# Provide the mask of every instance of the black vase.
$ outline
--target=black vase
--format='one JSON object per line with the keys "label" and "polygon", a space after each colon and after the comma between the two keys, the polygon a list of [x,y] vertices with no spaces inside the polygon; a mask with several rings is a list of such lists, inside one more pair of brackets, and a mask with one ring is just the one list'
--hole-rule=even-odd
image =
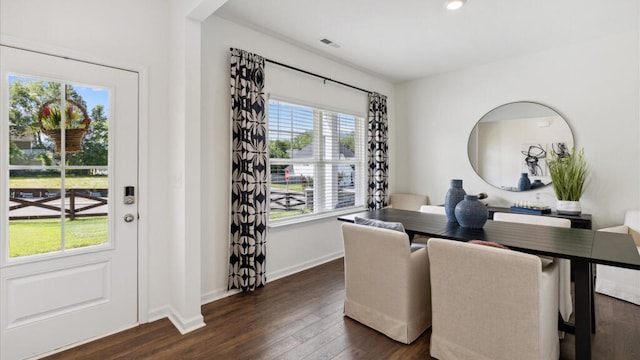
{"label": "black vase", "polygon": [[460,226],[475,229],[479,229],[483,227],[488,218],[488,211],[485,205],[479,201],[477,195],[465,195],[464,200],[458,203],[455,209],[455,215]]}
{"label": "black vase", "polygon": [[455,210],[456,206],[459,202],[463,200],[466,193],[462,186],[462,179],[452,179],[451,182],[450,188],[447,193],[445,199],[445,212],[447,217],[450,222],[457,222],[455,214]]}
{"label": "black vase", "polygon": [[534,189],[539,188],[545,186],[541,181],[540,179],[536,179],[531,185],[531,189]]}

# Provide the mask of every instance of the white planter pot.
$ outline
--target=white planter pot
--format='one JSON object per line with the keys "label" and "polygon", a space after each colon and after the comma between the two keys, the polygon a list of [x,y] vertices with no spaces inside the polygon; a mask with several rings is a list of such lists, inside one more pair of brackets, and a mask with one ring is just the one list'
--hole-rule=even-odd
{"label": "white planter pot", "polygon": [[581,213],[581,206],[579,201],[573,201],[557,200],[556,212],[559,214],[568,215],[580,215]]}

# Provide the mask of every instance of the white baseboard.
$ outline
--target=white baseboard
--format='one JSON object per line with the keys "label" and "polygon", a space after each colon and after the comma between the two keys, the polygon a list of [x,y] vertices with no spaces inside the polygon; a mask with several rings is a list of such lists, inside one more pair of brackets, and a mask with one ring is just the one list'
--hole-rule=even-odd
{"label": "white baseboard", "polygon": [[160,307],[149,310],[149,313],[147,314],[148,322],[153,322],[159,320],[163,318],[168,318],[170,312],[168,304]]}
{"label": "white baseboard", "polygon": [[218,289],[201,295],[201,304],[203,305],[223,298],[237,294],[241,292],[241,290],[233,289],[235,290],[226,290],[226,288],[222,289]]}
{"label": "white baseboard", "polygon": [[[267,273],[267,282],[274,281],[307,269],[311,268],[342,257],[344,256],[344,251],[334,253],[303,263],[271,273]],[[202,305],[233,295],[240,293],[240,290],[233,290],[229,291],[225,289],[219,289],[203,294],[201,297],[201,301]]]}
{"label": "white baseboard", "polygon": [[267,282],[274,281],[285,277],[308,269],[345,256],[343,250],[335,253],[311,260],[304,263],[298,264],[294,266],[282,269],[271,273],[267,272]]}
{"label": "white baseboard", "polygon": [[148,313],[149,323],[163,318],[168,318],[172,323],[178,330],[183,335],[199,328],[206,326],[204,322],[203,316],[200,314],[193,317],[189,319],[185,319],[180,316],[171,306],[167,305],[154,309]]}
{"label": "white baseboard", "polygon": [[183,335],[190,332],[205,326],[207,325],[204,323],[203,316],[200,314],[194,316],[189,319],[185,319],[178,315],[175,311],[171,311],[170,316],[169,314],[169,319],[179,331]]}

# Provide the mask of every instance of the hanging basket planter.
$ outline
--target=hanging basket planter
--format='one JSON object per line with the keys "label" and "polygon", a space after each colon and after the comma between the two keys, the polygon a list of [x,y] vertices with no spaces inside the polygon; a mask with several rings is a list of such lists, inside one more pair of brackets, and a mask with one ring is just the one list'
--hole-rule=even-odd
{"label": "hanging basket planter", "polygon": [[61,122],[60,99],[56,98],[45,102],[40,108],[38,114],[38,120],[40,125],[41,131],[51,139],[55,144],[57,154],[62,152],[62,130],[64,130],[65,145],[64,148],[65,153],[77,153],[82,151],[82,141],[89,128],[91,121],[84,106],[76,101],[69,99],[66,100],[67,105],[65,111],[65,129],[61,129]]}
{"label": "hanging basket planter", "polygon": [[[82,151],[82,141],[85,134],[89,131],[86,129],[65,129],[65,153],[77,153]],[[62,138],[60,128],[55,130],[43,130],[44,134],[51,138],[51,139],[55,144],[57,153],[61,153],[62,149]]]}

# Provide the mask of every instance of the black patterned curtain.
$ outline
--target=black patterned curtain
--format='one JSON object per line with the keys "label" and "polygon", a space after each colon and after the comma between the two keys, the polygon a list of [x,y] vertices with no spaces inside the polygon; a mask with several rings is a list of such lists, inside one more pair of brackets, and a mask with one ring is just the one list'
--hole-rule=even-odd
{"label": "black patterned curtain", "polygon": [[244,291],[252,291],[265,285],[266,239],[268,199],[268,147],[266,133],[265,100],[263,92],[265,58],[239,49],[232,49],[230,74],[231,92],[232,150],[232,181],[230,244],[230,256],[228,289],[240,289]]}
{"label": "black patterned curtain", "polygon": [[387,206],[388,188],[388,181],[387,177],[388,169],[388,145],[387,140],[388,136],[387,113],[387,98],[383,95],[375,93],[369,95],[368,128],[368,178],[367,201],[369,210],[373,210],[380,209]]}

